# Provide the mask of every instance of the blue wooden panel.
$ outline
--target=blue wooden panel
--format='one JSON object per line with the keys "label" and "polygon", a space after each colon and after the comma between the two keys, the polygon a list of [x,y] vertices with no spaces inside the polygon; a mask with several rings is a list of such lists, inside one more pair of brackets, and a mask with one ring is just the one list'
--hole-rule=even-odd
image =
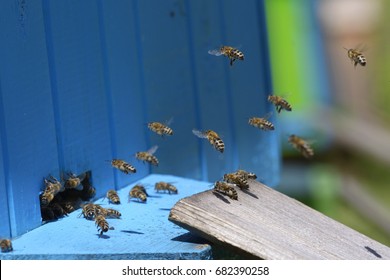
{"label": "blue wooden panel", "polygon": [[57,151],[53,115],[49,76],[41,7],[39,1],[28,2],[22,1],[3,1],[1,6],[0,15],[1,20],[0,29],[0,70],[3,113],[2,126],[5,135],[2,135],[2,143],[6,150],[7,156],[3,158],[7,174],[5,174],[9,209],[12,235],[16,236],[40,224],[40,215],[38,194],[42,186],[42,177],[50,173],[57,176],[59,170],[58,165]]}
{"label": "blue wooden panel", "polygon": [[137,167],[137,173],[130,176],[115,170],[116,185],[119,187],[123,186],[135,180],[145,176],[149,171],[147,167],[136,162],[132,154],[135,150],[139,151],[147,149],[146,140],[146,121],[144,117],[143,90],[143,85],[139,54],[136,41],[137,37],[135,18],[132,3],[126,0],[114,1],[99,1],[100,37],[104,68],[105,89],[107,96],[109,117],[112,138],[111,143],[112,154],[113,158],[120,158],[128,161]]}
{"label": "blue wooden panel", "polygon": [[114,187],[113,172],[106,160],[112,158],[110,129],[108,118],[108,109],[100,38],[99,33],[99,20],[97,2],[92,1],[43,1],[43,6],[48,54],[51,74],[53,98],[54,102],[53,106],[56,114],[56,130],[59,143],[59,149],[60,167],[65,171],[71,171],[78,174],[87,170],[92,170],[93,183],[97,191],[97,196],[102,195],[109,188]]}
{"label": "blue wooden panel", "polygon": [[196,101],[196,96],[193,87],[193,77],[191,71],[191,64],[189,59],[192,54],[189,49],[187,18],[184,2],[179,1],[158,1],[148,0],[135,2],[135,10],[138,18],[139,38],[142,54],[144,82],[144,88],[146,100],[148,121],[163,121],[174,118],[172,125],[175,135],[165,139],[149,133],[149,145],[159,145],[159,149],[155,155],[160,158],[160,166],[152,170],[159,173],[166,173],[199,179],[201,175],[200,165],[199,142],[192,133],[192,129],[199,126],[199,106]]}

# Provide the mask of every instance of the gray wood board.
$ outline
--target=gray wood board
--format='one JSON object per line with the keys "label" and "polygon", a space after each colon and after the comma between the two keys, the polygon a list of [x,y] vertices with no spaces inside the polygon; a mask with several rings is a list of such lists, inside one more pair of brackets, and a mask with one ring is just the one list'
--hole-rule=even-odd
{"label": "gray wood board", "polygon": [[390,259],[390,248],[330,218],[298,201],[268,187],[256,181],[251,181],[249,191],[244,192],[238,189],[238,200],[233,200],[226,196],[209,190],[182,199],[175,204],[170,213],[169,220],[176,224],[213,242],[228,245],[262,259],[275,259],[279,260],[288,259],[345,259],[349,260],[358,259]]}

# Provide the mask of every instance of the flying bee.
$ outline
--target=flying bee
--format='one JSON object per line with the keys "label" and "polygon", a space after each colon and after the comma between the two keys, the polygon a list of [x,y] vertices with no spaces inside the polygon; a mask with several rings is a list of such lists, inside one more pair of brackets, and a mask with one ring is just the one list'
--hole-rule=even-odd
{"label": "flying bee", "polygon": [[65,189],[74,189],[81,190],[82,188],[81,182],[83,179],[85,175],[86,174],[83,174],[79,176],[77,176],[73,173],[70,172],[66,175],[68,175],[68,177],[65,181],[65,185],[64,183]]}
{"label": "flying bee", "polygon": [[257,179],[257,175],[255,173],[246,171],[242,169],[240,169],[235,172],[238,176],[244,177],[246,180],[251,179]]}
{"label": "flying bee", "polygon": [[96,208],[95,204],[91,203],[88,203],[82,206],[82,211],[80,215],[79,216],[83,215],[87,220],[93,220],[95,218],[96,214]]}
{"label": "flying bee", "polygon": [[203,132],[195,129],[192,130],[192,131],[194,135],[195,135],[200,138],[203,138],[208,139],[209,143],[217,150],[222,153],[224,152],[224,150],[225,146],[223,141],[222,140],[216,132],[212,130],[207,130]]}
{"label": "flying bee", "polygon": [[104,216],[102,215],[97,215],[95,219],[95,223],[98,229],[100,235],[99,238],[103,235],[103,232],[107,232],[109,229],[111,230],[115,229],[113,227],[109,227],[109,225]]}
{"label": "flying bee", "polygon": [[168,191],[169,194],[174,193],[172,194],[177,194],[178,192],[177,188],[173,185],[169,183],[165,182],[158,182],[156,183],[155,184],[155,190],[156,192],[163,191]]}
{"label": "flying bee", "polygon": [[224,174],[223,179],[225,182],[230,183],[237,185],[240,189],[249,189],[249,184],[246,178],[237,174],[238,173],[227,173],[229,174]]}
{"label": "flying bee", "polygon": [[274,104],[278,113],[280,113],[282,109],[286,110],[287,111],[292,111],[292,108],[290,104],[284,99],[280,96],[270,95],[268,97],[268,101],[269,101]]}
{"label": "flying bee", "polygon": [[242,52],[235,48],[228,46],[222,46],[218,49],[210,50],[207,52],[212,55],[219,56],[223,55],[229,58],[230,62],[230,66],[232,66],[234,61],[237,59],[240,60],[244,60],[244,55]]}
{"label": "flying bee", "polygon": [[251,125],[257,128],[264,130],[274,130],[274,126],[268,119],[270,115],[271,114],[267,114],[264,118],[256,117],[249,118],[249,122],[248,120],[249,125]]}
{"label": "flying bee", "polygon": [[163,124],[159,122],[149,122],[147,125],[150,130],[156,133],[161,136],[168,135],[173,135],[173,131],[169,126],[172,122],[172,117],[169,121],[164,124]]}
{"label": "flying bee", "polygon": [[288,137],[288,142],[296,149],[306,158],[310,158],[314,156],[314,152],[312,148],[307,141],[293,134]]}
{"label": "flying bee", "polygon": [[107,218],[115,218],[120,219],[121,215],[121,213],[117,210],[110,208],[105,208],[104,215]]}
{"label": "flying bee", "polygon": [[1,238],[0,243],[1,252],[5,253],[8,252],[13,251],[12,243],[11,240],[7,239],[2,239]]}
{"label": "flying bee", "polygon": [[135,157],[139,160],[150,163],[151,164],[155,166],[158,166],[159,161],[158,161],[157,157],[153,155],[157,150],[158,148],[158,146],[156,145],[152,147],[147,151],[137,152],[135,155]]}
{"label": "flying bee", "polygon": [[358,63],[359,64],[362,66],[365,66],[366,64],[366,59],[364,55],[362,54],[361,50],[355,49],[349,49],[345,48],[343,49],[347,50],[347,54],[350,59],[354,64],[354,67],[356,67]]}
{"label": "flying bee", "polygon": [[147,200],[147,196],[145,192],[143,191],[144,189],[144,187],[139,185],[136,185],[131,189],[129,193],[129,197],[128,202],[129,200],[129,203],[131,198],[135,198],[142,202],[146,202]]}
{"label": "flying bee", "polygon": [[217,181],[214,185],[214,191],[225,194],[226,195],[232,199],[234,200],[238,200],[238,197],[237,192],[234,188],[235,184],[221,181]]}
{"label": "flying bee", "polygon": [[112,189],[108,191],[107,190],[106,196],[108,199],[110,203],[116,204],[120,204],[120,199],[116,191]]}
{"label": "flying bee", "polygon": [[118,159],[114,159],[110,161],[113,167],[118,169],[126,174],[132,173],[136,173],[136,168],[131,165],[123,160]]}

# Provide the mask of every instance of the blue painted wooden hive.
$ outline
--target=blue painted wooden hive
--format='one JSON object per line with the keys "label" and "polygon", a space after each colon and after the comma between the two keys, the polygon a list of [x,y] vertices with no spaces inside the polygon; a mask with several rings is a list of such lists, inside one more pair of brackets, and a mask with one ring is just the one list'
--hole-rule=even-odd
{"label": "blue painted wooden hive", "polygon": [[[235,1],[188,1],[121,0],[115,1],[59,1],[3,1],[0,11],[0,62],[0,237],[13,239],[14,253],[0,254],[0,258],[19,254],[19,258],[92,258],[173,258],[162,254],[162,249],[153,257],[151,248],[145,249],[143,241],[131,248],[131,241],[118,253],[114,238],[146,238],[141,234],[119,234],[124,231],[143,231],[136,227],[112,231],[111,244],[106,251],[99,250],[101,241],[94,232],[89,240],[88,250],[81,251],[68,246],[62,255],[55,239],[47,248],[34,255],[29,245],[65,226],[72,231],[66,234],[86,234],[84,219],[77,218],[80,210],[58,221],[42,225],[39,194],[43,191],[43,178],[50,174],[57,178],[69,171],[79,175],[89,170],[92,184],[96,189],[96,198],[104,197],[108,189],[126,190],[137,181],[147,180],[152,186],[154,180],[161,179],[154,173],[178,176],[171,179],[185,186],[178,196],[171,195],[165,207],[162,198],[154,208],[152,204],[123,203],[121,210],[127,212],[127,219],[135,220],[140,206],[155,209],[143,213],[160,218],[151,220],[146,216],[137,222],[142,229],[163,225],[164,231],[154,230],[150,238],[164,242],[161,238],[173,239],[183,233],[167,220],[168,212],[159,208],[169,208],[183,195],[189,195],[210,188],[210,182],[220,179],[226,173],[242,168],[256,173],[261,181],[270,186],[276,185],[279,179],[280,157],[278,130],[267,132],[248,126],[248,118],[255,116],[262,117],[274,110],[266,97],[272,93],[263,0]],[[219,133],[225,144],[225,153],[219,153],[204,139],[198,138],[192,133],[193,129],[212,129]],[[217,49],[223,44],[239,48],[245,55],[245,60],[229,65],[229,58],[209,55],[208,50]],[[160,162],[156,168],[134,159],[135,152],[147,150],[155,144],[159,147],[155,154]],[[161,137],[148,129],[147,123],[153,121],[164,122],[173,118],[171,126],[174,131],[172,136]],[[136,174],[125,174],[111,167],[108,161],[115,158],[125,159],[137,169]],[[203,257],[208,254],[183,243],[178,251]],[[275,112],[270,119],[277,126]],[[113,222],[120,224],[124,219]]]}

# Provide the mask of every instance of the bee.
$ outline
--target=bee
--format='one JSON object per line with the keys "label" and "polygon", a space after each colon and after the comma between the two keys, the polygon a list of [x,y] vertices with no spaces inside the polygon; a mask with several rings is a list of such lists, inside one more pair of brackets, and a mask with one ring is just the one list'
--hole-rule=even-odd
{"label": "bee", "polygon": [[1,252],[5,253],[8,252],[13,251],[12,243],[11,240],[7,239],[2,239],[1,238],[0,243]]}
{"label": "bee", "polygon": [[116,204],[120,204],[120,199],[116,191],[112,189],[108,191],[107,190],[106,196],[108,199],[110,203]]}
{"label": "bee", "polygon": [[248,124],[260,129],[265,130],[274,130],[274,125],[269,121],[268,120],[269,114],[263,118],[257,117],[253,117],[249,119]]}
{"label": "bee", "polygon": [[68,201],[61,203],[61,205],[65,212],[68,214],[74,211],[75,211],[75,207],[74,204]]}
{"label": "bee", "polygon": [[167,124],[163,124],[159,122],[149,122],[147,125],[150,130],[162,136],[167,135],[173,135],[173,131],[169,126],[172,121],[172,119],[165,123]]}
{"label": "bee", "polygon": [[292,111],[292,107],[291,106],[286,100],[279,96],[271,95],[268,96],[268,101],[269,101],[274,104],[278,113],[280,113],[282,109],[286,110],[287,111]]}
{"label": "bee", "polygon": [[225,146],[223,141],[222,140],[216,132],[212,130],[208,130],[203,132],[195,129],[192,130],[192,131],[194,135],[195,135],[200,138],[204,138],[208,139],[209,143],[217,150],[222,153],[224,152],[224,150]]}
{"label": "bee", "polygon": [[49,179],[44,178],[45,192],[49,192],[54,194],[52,195],[56,195],[59,192],[64,190],[64,189],[62,185],[57,179],[50,175],[49,178]]}
{"label": "bee", "polygon": [[251,179],[257,179],[257,175],[255,173],[246,171],[241,169],[240,169],[235,172],[238,176],[241,176],[245,178],[246,180]]}
{"label": "bee", "polygon": [[132,173],[136,173],[136,168],[131,165],[123,160],[118,159],[114,159],[110,161],[113,167],[118,169],[126,174]]}
{"label": "bee", "polygon": [[131,198],[136,198],[140,201],[142,202],[146,202],[147,200],[147,196],[145,192],[142,190],[145,190],[143,186],[137,185],[130,190],[129,195],[129,201],[128,199],[129,203]]}
{"label": "bee", "polygon": [[75,189],[80,190],[82,189],[81,182],[83,178],[84,174],[80,176],[76,176],[76,175],[70,172],[66,175],[68,175],[68,177],[65,181],[65,189]]}
{"label": "bee", "polygon": [[44,191],[40,197],[40,201],[42,205],[47,205],[53,200],[55,195],[54,194],[53,192],[48,191]]}
{"label": "bee", "polygon": [[158,147],[156,144],[155,146],[151,147],[148,151],[138,152],[135,155],[135,157],[139,160],[143,160],[141,161],[147,162],[155,166],[158,166],[159,162],[156,156],[152,155],[157,151]]}
{"label": "bee", "polygon": [[92,203],[88,203],[82,206],[82,211],[80,215],[79,216],[83,215],[87,220],[93,220],[95,218],[96,214],[96,205]]}
{"label": "bee", "polygon": [[225,182],[230,183],[237,185],[240,189],[249,189],[249,184],[246,178],[237,174],[238,173],[227,173],[229,174],[224,174],[223,179]]}
{"label": "bee", "polygon": [[174,193],[172,194],[177,194],[178,192],[177,188],[173,185],[169,183],[165,182],[157,182],[155,185],[155,190],[156,192],[163,191],[168,191],[169,194]]}
{"label": "bee", "polygon": [[132,189],[137,189],[143,192],[143,194],[144,192],[146,196],[149,196],[147,192],[146,191],[145,187],[143,185],[139,184],[135,185]]}
{"label": "bee", "polygon": [[104,216],[102,215],[97,215],[95,219],[95,223],[98,229],[100,235],[99,238],[103,235],[103,232],[107,232],[109,229],[111,230],[115,229],[113,227],[109,227],[109,225]]}
{"label": "bee", "polygon": [[305,158],[311,158],[314,154],[314,152],[312,148],[307,141],[293,134],[289,136],[288,140],[294,148],[298,150]]}
{"label": "bee", "polygon": [[237,59],[240,60],[244,60],[244,55],[242,52],[235,48],[228,46],[222,46],[218,49],[210,50],[207,52],[212,55],[218,56],[223,55],[229,58],[230,62],[230,66],[232,66],[234,61]]}
{"label": "bee", "polygon": [[365,66],[366,64],[366,59],[365,57],[360,50],[356,49],[349,49],[345,48],[343,49],[347,50],[347,54],[350,59],[354,64],[354,67],[356,67],[358,63],[359,64],[362,66]]}
{"label": "bee", "polygon": [[109,208],[106,208],[104,212],[104,217],[109,218],[115,218],[120,219],[121,215],[121,213],[117,210]]}
{"label": "bee", "polygon": [[90,173],[86,173],[87,175],[81,182],[83,188],[80,194],[80,198],[85,201],[89,200],[95,196],[96,194],[96,190],[91,184],[90,177]]}
{"label": "bee", "polygon": [[237,192],[234,188],[235,184],[221,181],[217,181],[214,185],[214,191],[222,193],[234,200],[238,200],[238,197]]}

